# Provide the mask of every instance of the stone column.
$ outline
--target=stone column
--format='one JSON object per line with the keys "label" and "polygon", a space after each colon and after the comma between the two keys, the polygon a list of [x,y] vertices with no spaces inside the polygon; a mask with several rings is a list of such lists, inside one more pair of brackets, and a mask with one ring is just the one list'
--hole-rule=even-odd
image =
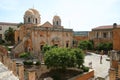
{"label": "stone column", "polygon": [[29,70],[28,75],[28,80],[36,80],[35,70]]}
{"label": "stone column", "polygon": [[16,64],[16,60],[13,60],[11,66],[12,64],[12,68],[11,68],[13,72],[14,75],[17,75]]}
{"label": "stone column", "polygon": [[2,55],[0,53],[0,60],[2,63]]}
{"label": "stone column", "polygon": [[6,56],[3,56],[3,63],[6,67]]}
{"label": "stone column", "polygon": [[109,71],[109,80],[116,80],[116,73],[114,68],[111,68]]}
{"label": "stone column", "polygon": [[120,62],[118,65],[118,78],[120,78]]}
{"label": "stone column", "polygon": [[19,64],[18,67],[18,72],[19,80],[24,80],[24,68],[22,64]]}
{"label": "stone column", "polygon": [[10,71],[11,69],[11,60],[8,56],[7,58],[7,66]]}

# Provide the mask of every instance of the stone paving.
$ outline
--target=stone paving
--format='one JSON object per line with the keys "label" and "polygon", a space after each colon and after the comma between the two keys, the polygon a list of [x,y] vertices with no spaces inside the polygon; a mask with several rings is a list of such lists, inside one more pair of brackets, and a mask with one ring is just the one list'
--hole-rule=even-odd
{"label": "stone paving", "polygon": [[90,67],[89,63],[92,62],[92,67],[95,72],[95,78],[100,77],[106,79],[104,80],[109,80],[109,75],[108,71],[110,67],[110,61],[106,61],[106,59],[110,58],[106,55],[103,55],[102,58],[102,64],[100,64],[100,56],[102,56],[97,54],[91,53],[87,53],[89,54],[85,56],[85,61],[84,65],[88,66],[89,67]]}

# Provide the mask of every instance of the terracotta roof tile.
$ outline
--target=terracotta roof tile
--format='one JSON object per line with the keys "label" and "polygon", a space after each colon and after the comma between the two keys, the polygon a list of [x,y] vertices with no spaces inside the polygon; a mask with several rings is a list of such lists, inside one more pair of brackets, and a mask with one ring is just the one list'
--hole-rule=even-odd
{"label": "terracotta roof tile", "polygon": [[[95,28],[91,29],[93,30],[97,30],[106,29],[112,29],[113,27],[113,25],[107,25],[103,26],[99,26]],[[117,28],[120,28],[120,25],[117,25]]]}

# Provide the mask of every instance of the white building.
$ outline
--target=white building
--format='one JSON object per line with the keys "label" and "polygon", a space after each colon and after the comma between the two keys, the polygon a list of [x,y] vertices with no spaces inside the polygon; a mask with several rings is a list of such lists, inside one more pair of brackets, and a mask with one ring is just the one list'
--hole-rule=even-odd
{"label": "white building", "polygon": [[18,23],[10,23],[4,22],[0,22],[0,39],[3,39],[3,41],[5,37],[4,36],[4,32],[9,29],[9,27],[13,28],[15,31],[17,28]]}

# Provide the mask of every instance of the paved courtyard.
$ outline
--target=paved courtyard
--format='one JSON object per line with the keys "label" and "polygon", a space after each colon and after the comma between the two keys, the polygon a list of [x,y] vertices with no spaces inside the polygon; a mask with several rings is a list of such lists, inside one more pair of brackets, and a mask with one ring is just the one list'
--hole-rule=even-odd
{"label": "paved courtyard", "polygon": [[109,80],[108,74],[109,75],[108,71],[110,67],[110,61],[106,61],[106,59],[110,58],[106,55],[103,55],[102,58],[102,64],[100,64],[100,56],[102,56],[97,54],[91,53],[89,53],[89,54],[85,56],[85,63],[84,64],[89,67],[89,63],[92,62],[92,68],[94,69],[95,73],[95,78],[100,77],[105,78],[105,80]]}

